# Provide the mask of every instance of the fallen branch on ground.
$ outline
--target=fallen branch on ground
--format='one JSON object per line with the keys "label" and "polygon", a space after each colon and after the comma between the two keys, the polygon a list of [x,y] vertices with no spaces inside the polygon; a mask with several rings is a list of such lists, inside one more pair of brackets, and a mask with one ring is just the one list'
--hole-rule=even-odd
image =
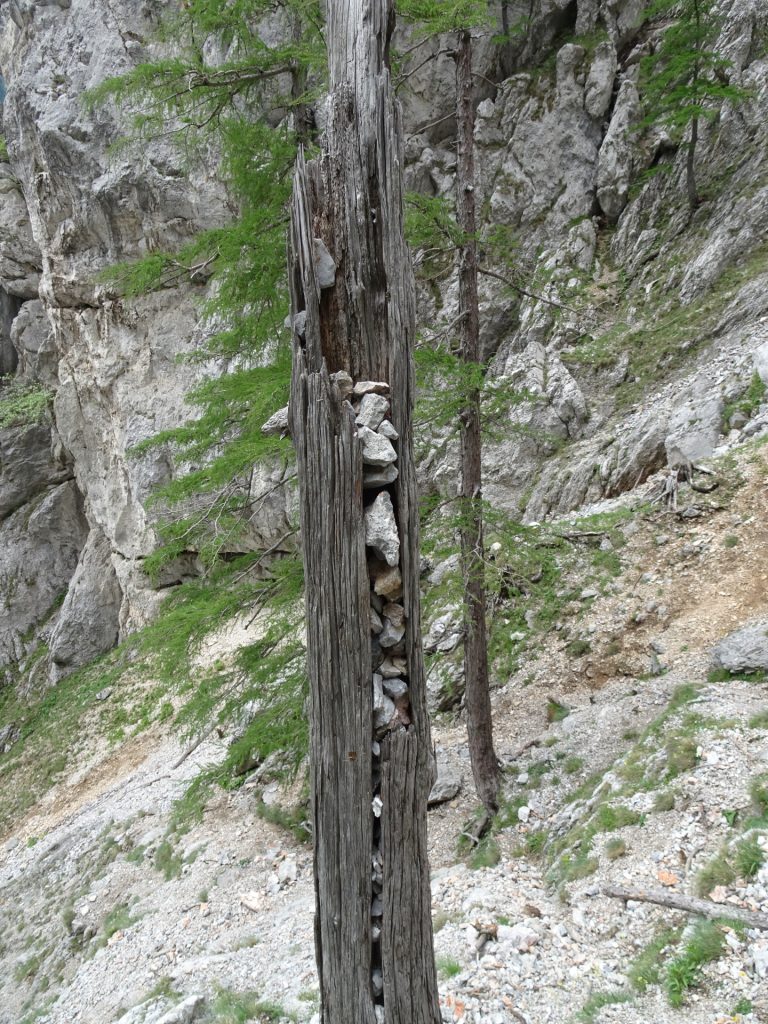
{"label": "fallen branch on ground", "polygon": [[714,919],[724,919],[736,921],[750,928],[768,931],[768,914],[750,911],[727,904],[720,904],[713,901],[660,890],[633,889],[617,886],[605,886],[602,890],[603,895],[617,899],[651,903]]}

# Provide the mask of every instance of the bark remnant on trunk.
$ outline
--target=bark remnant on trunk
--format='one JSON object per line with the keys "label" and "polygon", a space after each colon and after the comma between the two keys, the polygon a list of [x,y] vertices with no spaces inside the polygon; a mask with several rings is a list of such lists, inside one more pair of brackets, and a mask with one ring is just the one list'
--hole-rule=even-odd
{"label": "bark remnant on trunk", "polygon": [[[311,162],[298,161],[294,187],[290,273],[295,330],[290,425],[297,454],[306,585],[308,665],[311,697],[312,802],[315,839],[316,947],[324,1024],[440,1024],[434,963],[426,837],[426,803],[433,776],[420,635],[417,489],[412,451],[414,292],[410,261],[403,235],[402,189],[403,145],[400,111],[393,98],[387,56],[394,15],[392,0],[331,0],[328,12],[330,107],[323,154]],[[386,402],[364,399],[379,394]]]}

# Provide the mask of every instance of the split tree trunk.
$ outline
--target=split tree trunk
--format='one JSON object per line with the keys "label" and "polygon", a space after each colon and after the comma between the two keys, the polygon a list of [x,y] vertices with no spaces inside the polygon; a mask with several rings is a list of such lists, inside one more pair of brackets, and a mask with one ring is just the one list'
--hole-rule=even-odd
{"label": "split tree trunk", "polygon": [[[316,946],[323,1024],[440,1024],[434,961],[426,837],[426,803],[433,776],[420,635],[418,513],[411,431],[415,305],[412,271],[403,233],[402,169],[404,161],[400,110],[394,100],[387,63],[394,13],[392,0],[330,0],[328,8],[330,107],[323,155],[307,164],[299,157],[294,185],[290,271],[294,320],[291,431],[297,453],[306,591],[308,664],[311,698],[311,779],[315,848]],[[356,382],[385,381],[395,439],[397,478],[392,483],[363,460],[363,431],[358,428],[346,373]],[[371,643],[371,605],[382,611],[403,616],[404,637],[386,651],[399,662],[405,691],[391,720],[371,672],[385,655],[378,642]],[[384,566],[366,546],[366,509],[375,500],[393,508],[400,552]]]}
{"label": "split tree trunk", "polygon": [[[462,515],[460,532],[462,573],[464,577],[464,648],[465,700],[470,758],[477,795],[490,815],[498,809],[499,764],[494,751],[488,668],[482,501],[480,395],[479,387],[471,387],[460,418]],[[459,32],[456,54],[457,118],[457,220],[463,237],[459,258],[460,356],[467,367],[480,365],[478,274],[474,185],[474,116],[471,33],[466,30]]]}

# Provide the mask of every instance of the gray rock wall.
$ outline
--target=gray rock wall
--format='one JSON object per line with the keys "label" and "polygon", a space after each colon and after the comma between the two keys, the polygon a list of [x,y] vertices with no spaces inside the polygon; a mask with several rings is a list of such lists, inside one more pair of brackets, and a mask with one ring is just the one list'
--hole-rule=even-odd
{"label": "gray rock wall", "polygon": [[[537,0],[530,28],[503,52],[478,45],[477,189],[486,228],[506,227],[510,252],[493,255],[493,270],[524,283],[528,296],[483,277],[483,345],[493,376],[526,391],[527,401],[509,408],[486,451],[486,497],[536,520],[630,488],[664,465],[673,450],[705,457],[719,441],[723,403],[736,395],[757,365],[754,354],[765,341],[766,290],[759,260],[712,317],[695,355],[628,406],[617,406],[615,390],[627,382],[631,353],[618,351],[606,364],[591,368],[570,358],[581,342],[610,328],[619,298],[630,324],[651,303],[694,306],[731,266],[759,253],[768,223],[768,187],[762,187],[768,103],[766,64],[759,45],[768,25],[764,0],[722,0],[723,46],[732,61],[734,79],[754,91],[748,103],[723,113],[705,132],[697,158],[707,199],[689,225],[680,187],[684,156],[663,134],[636,135],[638,61],[651,42],[638,28],[640,0]],[[6,598],[0,609],[0,668],[31,657],[41,638],[48,643],[44,669],[53,680],[153,617],[160,598],[141,569],[157,540],[143,500],[176,471],[167,451],[131,458],[131,446],[189,415],[183,396],[207,368],[178,362],[203,336],[199,309],[205,286],[185,285],[135,300],[118,300],[99,280],[99,272],[116,262],[181,244],[202,229],[224,223],[234,212],[212,166],[187,172],[172,145],[162,142],[114,157],[109,148],[123,133],[118,112],[84,106],[84,91],[151,55],[158,16],[168,6],[158,0],[12,0],[0,7],[0,69],[7,86],[2,123],[11,161],[0,165],[0,368],[46,386],[54,395],[51,420],[0,434],[0,567]],[[436,196],[452,193],[456,161],[451,149],[453,62],[445,55],[416,73],[403,93],[409,130],[407,175],[411,186]],[[440,328],[456,318],[456,278],[450,274],[419,297],[425,321]],[[455,486],[455,451],[436,444],[421,469],[424,486],[450,492]],[[283,531],[285,500],[272,495],[254,532],[276,539]],[[669,170],[638,187],[637,174],[655,162]],[[527,1],[507,5],[511,24],[530,10]],[[273,481],[268,471],[252,482],[255,494]]]}
{"label": "gray rock wall", "polygon": [[8,89],[3,109],[3,130],[12,163],[0,165],[0,287],[20,304],[9,334],[22,377],[45,384],[54,394],[52,427],[10,432],[9,444],[25,445],[1,463],[0,491],[11,495],[19,474],[32,484],[29,466],[48,474],[52,439],[66,461],[68,484],[53,490],[29,518],[40,491],[21,495],[16,515],[0,514],[0,545],[7,579],[19,574],[12,549],[21,533],[27,566],[33,549],[32,524],[50,518],[48,538],[32,560],[41,563],[18,583],[4,622],[0,621],[0,664],[19,659],[42,638],[49,642],[48,669],[51,680],[113,645],[118,636],[146,622],[155,612],[159,598],[141,569],[142,559],[154,549],[156,539],[142,504],[153,487],[169,480],[173,468],[166,452],[130,458],[130,446],[190,415],[183,398],[202,372],[176,361],[200,339],[199,287],[179,288],[134,301],[117,301],[99,281],[100,270],[155,249],[173,248],[230,215],[214,170],[187,177],[179,154],[162,142],[117,158],[108,151],[122,133],[116,113],[86,111],[84,92],[109,76],[122,73],[143,58],[163,4],[152,2],[97,3],[81,1],[45,4],[15,1],[0,10],[0,67]]}

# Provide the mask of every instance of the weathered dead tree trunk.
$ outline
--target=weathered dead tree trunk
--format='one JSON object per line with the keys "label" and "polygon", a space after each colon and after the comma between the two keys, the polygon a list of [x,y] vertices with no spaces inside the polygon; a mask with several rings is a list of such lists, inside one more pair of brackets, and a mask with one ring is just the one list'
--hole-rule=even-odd
{"label": "weathered dead tree trunk", "polygon": [[[469,388],[460,418],[462,512],[460,532],[462,573],[464,577],[464,648],[465,700],[470,758],[477,795],[490,815],[498,809],[499,764],[494,751],[488,668],[482,498],[480,395],[479,385],[475,380]],[[478,274],[474,185],[474,116],[471,33],[468,29],[459,32],[456,53],[457,120],[457,221],[463,236],[459,256],[460,355],[467,369],[480,366]]]}
{"label": "weathered dead tree trunk", "polygon": [[426,803],[433,776],[420,635],[417,495],[412,450],[414,287],[403,231],[402,194],[403,141],[399,108],[394,102],[387,61],[394,16],[392,0],[331,0],[328,6],[330,105],[323,155],[307,164],[298,158],[292,214],[291,271],[294,347],[290,426],[297,453],[306,590],[308,665],[311,695],[311,776],[315,850],[316,946],[324,1024],[438,1024],[440,1018],[434,965],[426,836]]}

